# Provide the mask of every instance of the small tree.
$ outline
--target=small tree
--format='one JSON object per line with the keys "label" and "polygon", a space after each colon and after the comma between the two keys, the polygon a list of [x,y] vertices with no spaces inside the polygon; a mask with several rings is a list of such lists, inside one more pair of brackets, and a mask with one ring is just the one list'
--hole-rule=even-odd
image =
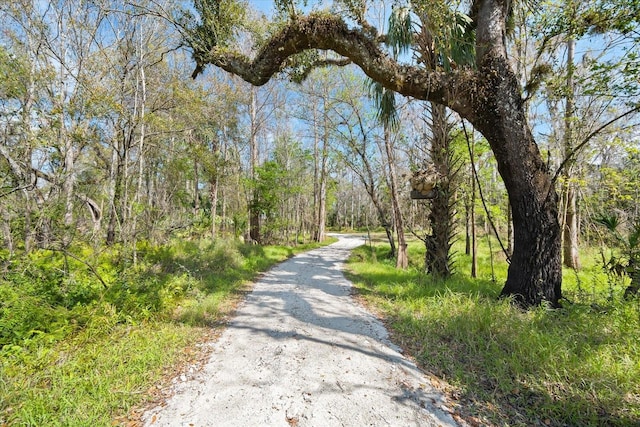
{"label": "small tree", "polygon": [[622,222],[617,214],[612,214],[602,214],[595,219],[596,223],[604,227],[613,236],[615,240],[620,246],[622,250],[621,256],[616,256],[612,254],[608,260],[603,256],[603,263],[608,270],[612,272],[627,275],[630,279],[630,285],[625,289],[624,298],[630,298],[636,296],[640,290],[640,222],[636,221],[630,227],[624,234],[620,230]]}

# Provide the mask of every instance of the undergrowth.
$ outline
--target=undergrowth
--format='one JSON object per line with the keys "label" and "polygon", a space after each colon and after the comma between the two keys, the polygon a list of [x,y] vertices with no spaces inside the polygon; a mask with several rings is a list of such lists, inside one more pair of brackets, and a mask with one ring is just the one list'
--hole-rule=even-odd
{"label": "undergrowth", "polygon": [[609,426],[636,426],[640,424],[640,308],[638,300],[626,301],[622,298],[624,286],[605,274],[595,261],[588,262],[582,272],[565,271],[565,308],[553,311],[542,308],[525,312],[498,298],[506,273],[506,262],[496,262],[493,273],[488,265],[489,256],[486,251],[479,265],[480,279],[468,278],[469,259],[463,255],[457,259],[458,272],[448,280],[436,281],[422,271],[422,249],[415,243],[410,249],[412,265],[407,271],[396,271],[383,246],[361,247],[352,254],[349,270],[361,297],[385,317],[398,343],[408,350],[424,368],[444,379],[456,389],[451,393],[458,398],[459,410],[480,425]]}
{"label": "undergrowth", "polygon": [[67,252],[37,251],[21,259],[14,259],[0,279],[0,425],[34,426],[110,426],[116,418],[124,416],[136,405],[149,398],[149,391],[171,368],[187,357],[190,349],[227,315],[256,274],[300,251],[310,249],[313,245],[295,247],[245,245],[237,241],[220,239],[215,241],[205,240],[177,240],[163,246],[139,243],[134,263],[130,252],[120,246],[95,251],[89,246],[77,247]]}

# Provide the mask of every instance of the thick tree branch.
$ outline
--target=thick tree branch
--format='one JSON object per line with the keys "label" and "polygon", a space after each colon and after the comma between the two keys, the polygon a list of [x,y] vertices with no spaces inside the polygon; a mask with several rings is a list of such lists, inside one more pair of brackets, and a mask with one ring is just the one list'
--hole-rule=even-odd
{"label": "thick tree branch", "polygon": [[264,85],[287,64],[287,58],[309,49],[331,50],[349,59],[361,68],[367,76],[387,88],[400,94],[445,105],[465,116],[471,113],[471,89],[475,86],[476,74],[471,70],[462,70],[448,73],[426,70],[422,68],[401,64],[391,58],[379,47],[378,42],[361,30],[349,28],[343,20],[334,16],[323,14],[313,14],[307,17],[300,17],[292,21],[264,45],[253,60],[241,54],[217,47],[209,52],[194,52],[194,57],[199,59],[195,73],[196,76],[205,64],[212,64],[240,77],[256,86]]}

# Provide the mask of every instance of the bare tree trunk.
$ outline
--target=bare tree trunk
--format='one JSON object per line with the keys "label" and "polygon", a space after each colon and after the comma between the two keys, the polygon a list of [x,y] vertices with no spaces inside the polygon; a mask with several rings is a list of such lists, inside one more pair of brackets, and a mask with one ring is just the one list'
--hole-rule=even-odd
{"label": "bare tree trunk", "polygon": [[470,202],[472,196],[468,195],[465,198],[465,255],[471,255],[471,207]]}
{"label": "bare tree trunk", "polygon": [[2,224],[2,230],[4,245],[7,249],[9,251],[9,255],[12,256],[14,252],[14,246],[13,239],[11,231],[10,222],[10,217],[9,213],[4,205],[0,202],[0,213]]}
{"label": "bare tree trunk", "polygon": [[133,206],[134,212],[132,216],[132,237],[133,259],[134,265],[137,261],[137,252],[138,218],[140,210],[138,205],[141,204],[144,173],[144,157],[146,130],[145,116],[146,110],[146,102],[147,96],[145,67],[143,62],[144,56],[142,52],[144,48],[141,38],[139,47],[141,54],[139,69],[140,103],[139,111],[140,131],[138,149],[138,176],[136,189]]}
{"label": "bare tree trunk", "polygon": [[[33,105],[35,101],[36,79],[35,81],[36,69],[36,59],[31,57],[28,80],[27,95],[22,110],[21,118],[24,136],[25,153],[24,160],[24,165],[31,165],[33,153],[32,150],[32,137],[33,133],[31,115]],[[29,253],[33,247],[35,239],[32,220],[32,205],[29,190],[25,189],[22,191],[25,198],[24,237],[25,252]],[[35,55],[34,50],[35,48],[34,41],[30,32],[26,32],[27,42],[29,49],[30,55]],[[31,172],[24,173],[24,180],[31,179]]]}
{"label": "bare tree trunk", "polygon": [[314,240],[317,242],[322,242],[325,238],[325,231],[326,209],[326,193],[327,177],[326,170],[321,174],[320,187],[320,194],[318,210],[318,220],[316,224],[315,231],[315,236]]}
{"label": "bare tree trunk", "polygon": [[[568,165],[563,169],[565,208],[564,216],[563,239],[564,265],[570,268],[579,269],[580,265],[578,250],[577,196],[572,174],[573,168],[573,161],[572,165]],[[567,42],[567,70],[566,83],[567,89],[565,100],[565,114],[564,123],[565,127],[564,136],[564,152],[565,157],[569,156],[573,149],[573,120],[575,120],[574,90],[574,83],[573,79],[574,69],[574,59],[575,41],[571,34]]]}
{"label": "bare tree trunk", "polygon": [[59,115],[58,145],[64,152],[63,182],[62,186],[64,201],[64,217],[63,222],[65,230],[63,231],[62,242],[64,246],[68,246],[72,240],[71,227],[74,221],[73,214],[73,203],[75,182],[76,178],[74,144],[71,138],[68,137],[67,132],[66,102],[65,98],[66,94],[65,75],[68,64],[64,63],[66,57],[65,38],[65,32],[62,25],[62,14],[60,14],[58,21],[59,47],[59,56],[63,62],[59,67],[58,86],[57,110]]}
{"label": "bare tree trunk", "polygon": [[469,206],[469,213],[471,249],[471,255],[472,259],[471,266],[471,278],[477,278],[477,244],[476,221],[475,209],[476,199],[476,176],[475,153],[475,142],[473,138],[473,134],[472,132],[470,140],[467,141],[469,150],[471,171],[470,178],[471,192]]}
{"label": "bare tree trunk", "polygon": [[217,213],[218,194],[219,186],[219,181],[217,176],[213,176],[210,182],[210,188],[211,210],[211,222],[212,220],[211,229],[211,237],[215,239],[217,234],[217,223],[216,225]]}
{"label": "bare tree trunk", "polygon": [[[258,151],[257,138],[258,126],[257,121],[256,88],[251,86],[250,91],[250,108],[249,108],[251,124],[250,135],[250,149],[251,155],[250,159],[251,167],[251,175],[254,182],[257,177],[256,172],[258,165]],[[256,206],[258,199],[257,189],[256,191],[254,188],[252,196],[252,203],[250,203],[249,222],[249,233],[250,239],[258,243],[261,241],[260,222],[260,213]]]}
{"label": "bare tree trunk", "polygon": [[314,241],[319,242],[323,241],[325,237],[326,209],[327,174],[328,149],[329,141],[329,123],[327,114],[326,96],[323,99],[323,133],[320,163],[319,177],[318,200],[318,204],[317,217],[315,226]]}
{"label": "bare tree trunk", "polygon": [[108,205],[109,213],[109,218],[107,227],[106,244],[111,245],[116,242],[116,228],[120,225],[122,220],[121,211],[123,187],[123,177],[127,155],[126,147],[127,143],[125,140],[126,136],[125,131],[121,130],[121,137],[116,140],[114,149],[112,155],[112,165],[110,173],[110,185]]}
{"label": "bare tree trunk", "polygon": [[395,239],[393,233],[393,226],[391,222],[388,218],[381,200],[378,197],[376,193],[375,184],[373,176],[373,171],[371,170],[371,166],[367,158],[362,158],[365,168],[367,182],[363,177],[363,183],[377,214],[380,225],[384,228],[390,248],[390,255],[392,258],[396,258],[396,250]]}
{"label": "bare tree trunk", "polygon": [[[562,296],[561,253],[561,231],[558,219],[558,198],[551,178],[528,126],[524,109],[514,107],[520,104],[521,99],[515,77],[509,70],[507,62],[494,60],[485,66],[497,69],[496,73],[505,79],[489,79],[486,83],[485,93],[489,94],[482,107],[478,106],[472,123],[488,140],[495,155],[499,170],[508,192],[513,214],[514,234],[514,248],[506,283],[500,295],[512,297],[514,301],[524,307],[535,306],[547,301],[551,306],[557,307]],[[498,120],[494,114],[493,110],[502,112]]]}
{"label": "bare tree trunk", "polygon": [[507,201],[507,246],[506,251],[508,256],[511,257],[513,253],[513,229],[512,210],[509,201]]}
{"label": "bare tree trunk", "polygon": [[[220,186],[221,200],[221,219],[220,223],[221,225],[220,230],[223,232],[227,232],[227,221],[226,217],[227,211],[227,196],[226,187],[224,183]],[[228,150],[227,143],[227,138],[225,137],[222,142],[221,148],[222,150],[223,163],[226,164],[228,159],[227,156],[228,155],[227,150]]]}
{"label": "bare tree trunk", "polygon": [[193,213],[194,217],[197,217],[199,213],[200,207],[199,181],[200,177],[199,176],[199,164],[198,159],[194,159],[193,165],[194,171],[194,181],[193,186],[194,184],[193,195]]}
{"label": "bare tree trunk", "polygon": [[318,110],[314,106],[313,111],[313,131],[314,143],[313,147],[314,153],[313,195],[313,240],[316,241],[317,233],[317,225],[319,221],[318,217],[319,213],[320,197],[320,163],[318,125]]}
{"label": "bare tree trunk", "polygon": [[577,202],[577,195],[573,184],[569,184],[566,189],[566,209],[564,229],[564,265],[570,268],[576,269],[580,269],[580,263],[578,249],[578,225]]}
{"label": "bare tree trunk", "polygon": [[396,260],[396,268],[405,269],[408,267],[407,245],[404,232],[404,224],[402,214],[399,203],[399,197],[397,189],[397,183],[395,157],[389,128],[385,124],[384,129],[384,142],[387,159],[387,163],[389,174],[389,180],[391,192],[391,196],[397,235],[398,239],[398,248]]}

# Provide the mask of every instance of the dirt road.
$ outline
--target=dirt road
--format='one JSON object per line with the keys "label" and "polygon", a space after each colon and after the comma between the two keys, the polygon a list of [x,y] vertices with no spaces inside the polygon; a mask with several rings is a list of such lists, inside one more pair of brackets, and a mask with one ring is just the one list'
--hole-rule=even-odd
{"label": "dirt road", "polygon": [[319,426],[453,426],[458,425],[443,408],[444,398],[432,388],[428,379],[389,342],[384,326],[350,296],[350,285],[341,272],[342,264],[351,249],[363,243],[361,238],[341,237],[338,243],[299,255],[277,266],[262,277],[240,307],[219,340],[212,344],[214,349],[206,366],[193,377],[176,379],[173,396],[163,406],[148,411],[143,418],[146,426]]}

